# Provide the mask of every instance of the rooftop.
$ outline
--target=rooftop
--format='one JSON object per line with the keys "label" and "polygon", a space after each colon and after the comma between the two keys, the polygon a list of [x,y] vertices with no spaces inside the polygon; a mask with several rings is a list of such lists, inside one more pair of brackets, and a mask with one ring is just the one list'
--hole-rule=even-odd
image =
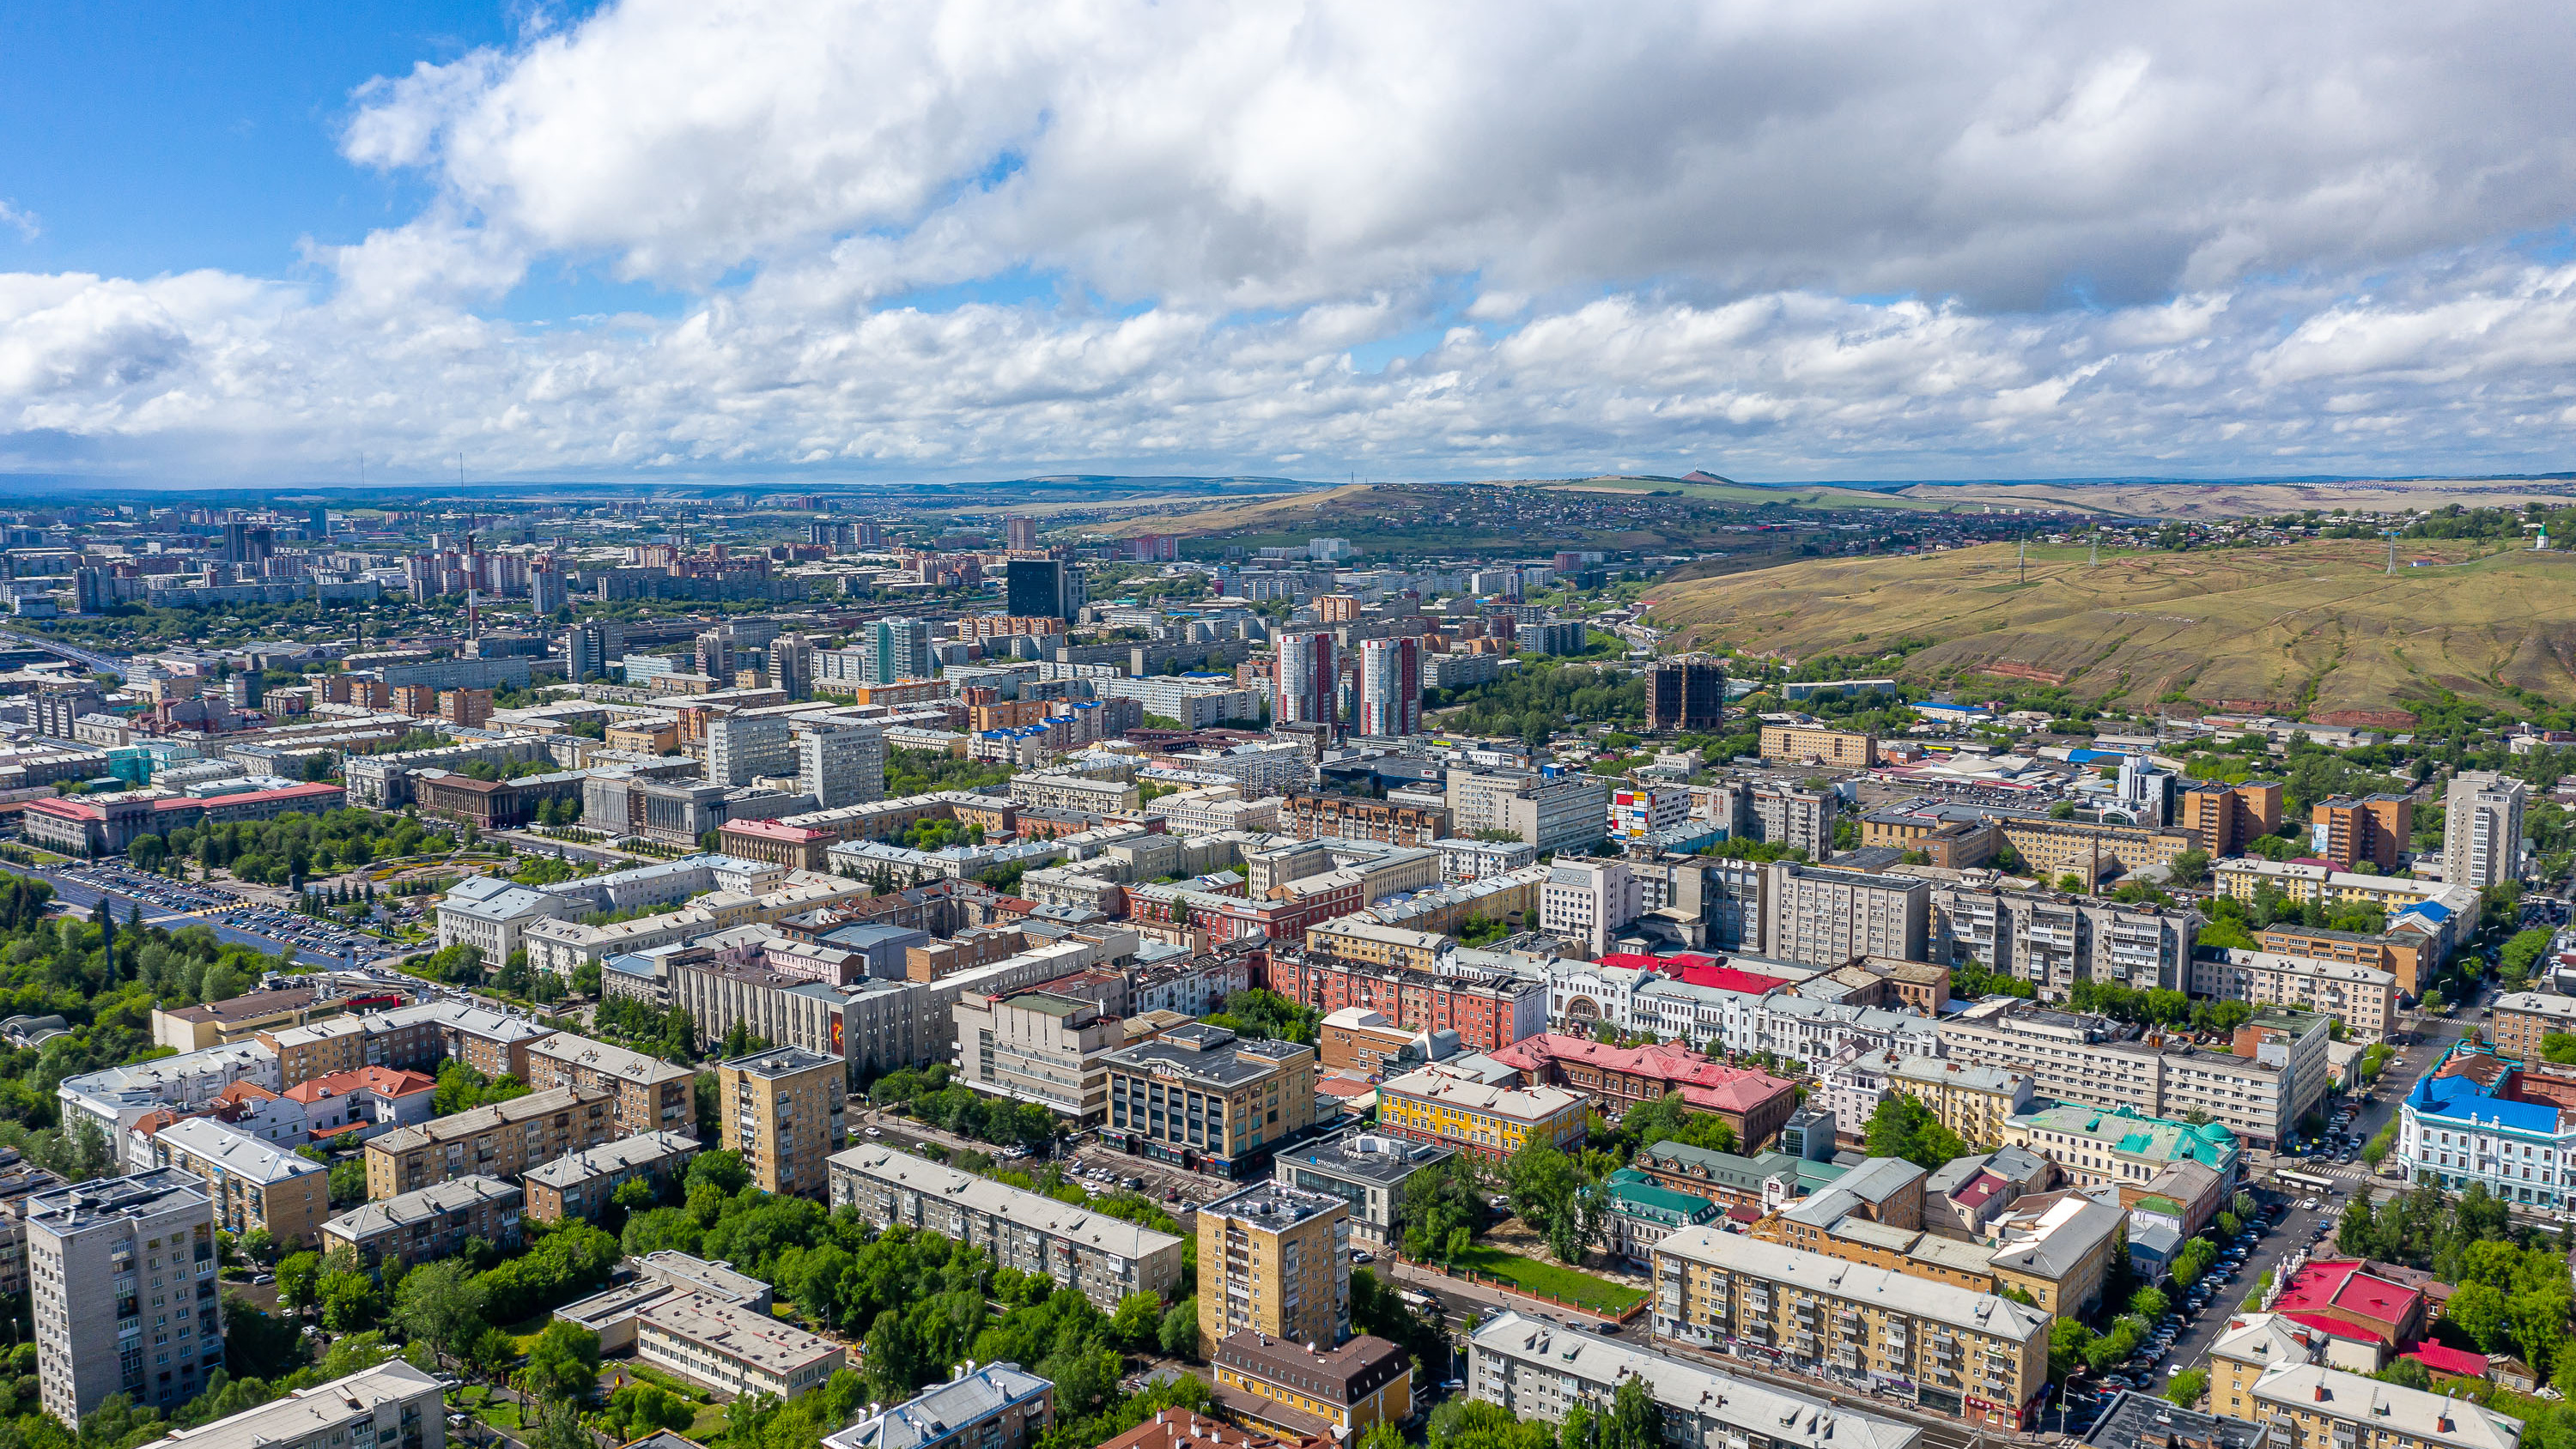
{"label": "rooftop", "polygon": [[1200,1215],[1237,1219],[1271,1233],[1284,1230],[1334,1209],[1346,1207],[1341,1197],[1302,1190],[1273,1181],[1256,1184],[1229,1196],[1210,1202],[1199,1210]]}
{"label": "rooftop", "polygon": [[1380,1085],[1381,1097],[1403,1096],[1528,1123],[1543,1122],[1584,1105],[1587,1099],[1581,1094],[1555,1087],[1513,1088],[1487,1085],[1434,1064],[1389,1080]]}
{"label": "rooftop", "polygon": [[354,1375],[290,1392],[286,1396],[198,1427],[178,1429],[148,1445],[147,1449],[254,1449],[340,1437],[355,1418],[370,1417],[382,1405],[425,1396],[433,1402],[441,1390],[437,1379],[397,1358]]}
{"label": "rooftop", "polygon": [[494,1104],[479,1107],[387,1133],[368,1144],[368,1150],[398,1153],[467,1137],[514,1123],[525,1122],[554,1113],[606,1101],[606,1095],[598,1090],[562,1086]]}
{"label": "rooftop", "polygon": [[996,1362],[972,1369],[951,1382],[934,1386],[912,1399],[865,1418],[819,1441],[827,1449],[915,1449],[945,1440],[957,1430],[980,1422],[1013,1405],[1051,1394],[1053,1384],[1008,1362]]}
{"label": "rooftop", "polygon": [[526,1171],[522,1182],[545,1185],[560,1190],[581,1184],[585,1180],[631,1167],[643,1166],[698,1152],[700,1144],[696,1138],[669,1131],[658,1131],[621,1138],[577,1153],[559,1157]]}
{"label": "rooftop", "polygon": [[892,1148],[870,1144],[847,1149],[827,1159],[834,1172],[853,1171],[873,1181],[896,1185],[923,1195],[962,1204],[966,1208],[1124,1259],[1137,1259],[1180,1248],[1180,1238],[974,1174],[967,1173]]}
{"label": "rooftop", "polygon": [[2253,1384],[2252,1393],[2258,1403],[2325,1415],[2432,1444],[2465,1449],[2514,1449],[2522,1435],[2523,1421],[2498,1414],[2473,1402],[2396,1385],[2316,1364],[2292,1364],[2269,1370]]}
{"label": "rooftop", "polygon": [[2224,1172],[2237,1158],[2240,1150],[2233,1133],[2219,1123],[2191,1124],[2145,1116],[2126,1106],[2110,1109],[2063,1103],[2016,1115],[2012,1120],[2015,1127],[2085,1138],[2105,1144],[2110,1150],[2158,1160],[2195,1160]]}
{"label": "rooftop", "polygon": [[223,1169],[226,1173],[257,1184],[268,1185],[328,1172],[326,1165],[296,1155],[209,1118],[189,1118],[162,1129],[154,1139],[157,1143]]}
{"label": "rooftop", "polygon": [[248,1020],[307,1007],[321,999],[320,993],[312,988],[290,988],[251,993],[221,1001],[168,1010],[166,1014],[176,1019],[196,1023],[224,1023]]}
{"label": "rooftop", "polygon": [[784,1376],[824,1360],[846,1361],[843,1347],[783,1322],[764,1312],[755,1312],[704,1293],[682,1293],[643,1307],[638,1314],[639,1324],[649,1324],[756,1369]]}
{"label": "rooftop", "polygon": [[652,1084],[693,1078],[693,1071],[630,1048],[558,1032],[549,1039],[530,1047],[531,1059],[541,1057],[615,1076],[622,1080]]}
{"label": "rooftop", "polygon": [[35,1194],[27,1198],[23,1215],[30,1226],[40,1225],[60,1236],[193,1203],[204,1207],[211,1204],[199,1180],[179,1169],[159,1168],[118,1178],[93,1180],[70,1187]]}
{"label": "rooftop", "polygon": [[324,1231],[359,1240],[488,1202],[518,1205],[523,1199],[522,1189],[497,1178],[480,1175],[470,1175],[365,1204],[325,1221]]}
{"label": "rooftop", "polygon": [[1388,1187],[1403,1181],[1418,1169],[1454,1156],[1454,1149],[1438,1144],[1410,1141],[1359,1128],[1333,1138],[1281,1149],[1276,1159],[1311,1166],[1345,1178],[1357,1178]]}
{"label": "rooftop", "polygon": [[720,1062],[720,1066],[746,1073],[764,1080],[774,1080],[824,1067],[841,1068],[841,1060],[812,1049],[798,1046],[783,1046]]}
{"label": "rooftop", "polygon": [[1833,1258],[1706,1227],[1696,1227],[1673,1234],[1657,1245],[1656,1252],[1740,1272],[1809,1292],[1892,1305],[1907,1313],[1958,1328],[2022,1342],[2047,1333],[2050,1318],[2038,1310],[1994,1295],[1978,1293],[1949,1284]]}

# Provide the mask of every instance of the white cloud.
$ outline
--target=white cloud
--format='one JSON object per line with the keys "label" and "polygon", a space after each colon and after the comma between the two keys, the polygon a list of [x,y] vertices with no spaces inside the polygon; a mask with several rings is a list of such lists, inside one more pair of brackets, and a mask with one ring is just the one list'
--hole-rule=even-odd
{"label": "white cloud", "polygon": [[35,215],[17,207],[5,200],[0,200],[0,226],[16,232],[22,241],[33,242],[41,233],[41,227]]}
{"label": "white cloud", "polygon": [[[577,20],[532,19],[516,43],[362,87],[341,144],[352,164],[426,179],[434,199],[353,245],[306,248],[326,283],[306,291],[227,277],[0,276],[0,464],[58,459],[203,475],[334,468],[359,452],[439,477],[459,450],[478,474],[665,474],[753,469],[971,476],[1080,467],[1237,470],[1288,457],[1320,475],[1575,471],[1633,458],[1768,476],[2497,468],[2560,464],[2576,280],[2514,247],[2576,214],[2576,105],[2555,73],[2572,21],[2547,7],[2352,5],[2330,27],[2289,11],[1635,3],[1615,15],[1522,0],[1190,6],[967,0],[932,7],[788,0],[625,0]],[[652,283],[684,299],[676,316],[494,321],[497,300],[564,269]],[[1029,300],[914,309],[905,297],[962,283]],[[1416,353],[1366,371],[1349,354],[1397,342]]]}

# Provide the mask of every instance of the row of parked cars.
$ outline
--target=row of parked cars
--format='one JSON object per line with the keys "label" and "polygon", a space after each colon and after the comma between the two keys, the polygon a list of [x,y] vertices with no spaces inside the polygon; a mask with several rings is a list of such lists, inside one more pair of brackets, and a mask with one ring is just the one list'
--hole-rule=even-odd
{"label": "row of parked cars", "polygon": [[[2276,1204],[2242,1228],[2234,1238],[2224,1243],[2212,1268],[2183,1293],[2129,1360],[2097,1380],[2071,1379],[2065,1388],[2066,1433],[2078,1436],[2087,1430],[2111,1400],[2122,1390],[2156,1391],[2159,1364],[2164,1377],[2170,1378],[2187,1366],[2180,1358],[2167,1361],[2179,1336],[2188,1329],[2193,1318],[2215,1301],[2225,1309],[2238,1295],[2222,1291],[2233,1283],[2263,1235],[2288,1212],[2288,1204]],[[2327,1229],[2321,1221],[2315,1230],[2320,1237]]]}

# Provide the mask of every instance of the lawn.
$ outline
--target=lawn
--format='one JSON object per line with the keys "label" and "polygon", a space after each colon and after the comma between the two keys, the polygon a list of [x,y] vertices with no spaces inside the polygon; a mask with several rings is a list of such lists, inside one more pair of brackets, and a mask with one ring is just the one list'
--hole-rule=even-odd
{"label": "lawn", "polygon": [[1484,1245],[1476,1245],[1453,1261],[1453,1266],[1477,1272],[1539,1294],[1547,1295],[1591,1311],[1614,1314],[1624,1311],[1647,1296],[1646,1290],[1618,1283],[1560,1265],[1546,1263]]}

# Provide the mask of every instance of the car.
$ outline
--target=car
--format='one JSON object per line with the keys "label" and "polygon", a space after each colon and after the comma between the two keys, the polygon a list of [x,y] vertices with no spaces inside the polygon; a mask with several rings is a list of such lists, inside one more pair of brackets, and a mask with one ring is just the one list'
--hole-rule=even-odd
{"label": "car", "polygon": [[865,1129],[865,1135],[871,1138],[878,1138],[883,1135],[880,1128],[874,1126],[870,1126]]}
{"label": "car", "polygon": [[263,1272],[254,1276],[251,1281],[254,1286],[264,1286],[275,1282],[275,1274]]}
{"label": "car", "polygon": [[1354,1263],[1369,1263],[1373,1261],[1373,1254],[1365,1250],[1355,1248],[1350,1251]]}

